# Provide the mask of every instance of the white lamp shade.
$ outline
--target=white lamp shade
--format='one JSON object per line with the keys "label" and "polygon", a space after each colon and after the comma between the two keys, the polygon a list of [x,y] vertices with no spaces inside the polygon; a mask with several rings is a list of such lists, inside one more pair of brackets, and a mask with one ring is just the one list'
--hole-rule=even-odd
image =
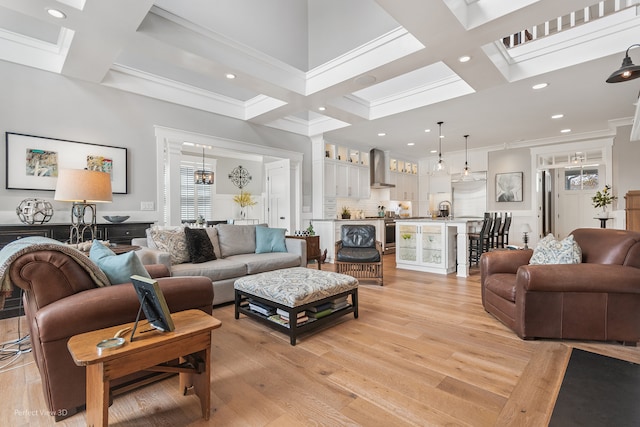
{"label": "white lamp shade", "polygon": [[84,202],[93,203],[106,203],[112,201],[112,192],[110,174],[105,172],[76,169],[61,169],[58,175],[54,199],[60,201]]}
{"label": "white lamp shade", "polygon": [[523,224],[522,224],[521,228],[521,232],[525,233],[529,233],[533,231],[532,230],[529,224],[527,223]]}

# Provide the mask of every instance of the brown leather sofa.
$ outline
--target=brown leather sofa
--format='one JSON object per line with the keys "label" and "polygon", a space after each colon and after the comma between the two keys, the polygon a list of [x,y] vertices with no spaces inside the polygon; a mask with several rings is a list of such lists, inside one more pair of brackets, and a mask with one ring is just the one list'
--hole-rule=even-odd
{"label": "brown leather sofa", "polygon": [[[58,420],[74,414],[85,405],[85,368],[76,366],[67,348],[67,342],[73,335],[135,321],[139,304],[134,288],[130,283],[97,288],[93,280],[83,268],[67,254],[56,251],[41,250],[24,254],[11,263],[9,270],[11,282],[24,290],[23,299],[30,332],[34,359],[40,372],[44,394],[49,410]],[[169,277],[169,272],[164,265],[151,265],[146,267],[152,277],[157,278],[171,313],[195,308],[212,314],[213,289],[210,280],[204,277]],[[123,378],[111,384],[112,388],[135,382],[148,373],[140,374]]]}
{"label": "brown leather sofa", "polygon": [[575,230],[571,233],[582,250],[582,264],[528,265],[533,250],[510,250],[487,252],[480,257],[482,302],[485,309],[524,339],[545,338],[611,341],[619,341],[635,346],[640,339],[640,233],[625,230],[585,228]]}

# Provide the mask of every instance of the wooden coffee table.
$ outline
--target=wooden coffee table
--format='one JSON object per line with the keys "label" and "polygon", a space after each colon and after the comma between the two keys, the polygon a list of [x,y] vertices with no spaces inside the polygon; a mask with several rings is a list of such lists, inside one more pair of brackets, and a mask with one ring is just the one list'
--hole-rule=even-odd
{"label": "wooden coffee table", "polygon": [[[199,397],[203,418],[208,421],[210,410],[210,369],[211,331],[221,326],[221,321],[199,310],[194,309],[171,314],[176,328],[173,332],[152,331],[144,334],[137,334],[134,341],[130,342],[128,333],[123,347],[99,351],[96,346],[98,342],[113,337],[119,331],[134,324],[131,323],[72,336],[67,345],[75,363],[80,366],[86,366],[86,391],[87,425],[94,426],[107,426],[109,398],[110,381],[132,373],[145,370],[152,371],[180,373],[180,389],[185,395],[194,393]],[[190,366],[167,366],[158,364],[179,358],[181,362],[190,361]]]}

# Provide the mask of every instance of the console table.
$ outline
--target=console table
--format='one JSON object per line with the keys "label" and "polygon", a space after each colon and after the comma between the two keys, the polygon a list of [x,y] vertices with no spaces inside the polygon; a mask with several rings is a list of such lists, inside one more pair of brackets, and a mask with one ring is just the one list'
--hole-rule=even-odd
{"label": "console table", "polygon": [[[66,223],[48,223],[44,224],[10,224],[0,225],[0,249],[9,243],[15,240],[26,237],[34,236],[47,237],[64,242],[69,240],[70,234],[70,224]],[[97,224],[97,233],[96,238],[100,240],[108,240],[112,243],[130,245],[133,238],[146,237],[145,230],[153,224],[152,222],[133,222],[113,223],[101,223]],[[14,287],[13,294],[6,298],[4,307],[0,312],[0,319],[14,317],[23,315],[24,313],[20,306],[20,288]]]}

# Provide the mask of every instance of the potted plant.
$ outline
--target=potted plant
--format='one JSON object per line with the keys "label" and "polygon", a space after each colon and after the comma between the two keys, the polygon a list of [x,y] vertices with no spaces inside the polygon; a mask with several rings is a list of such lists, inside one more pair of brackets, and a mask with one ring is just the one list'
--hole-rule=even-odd
{"label": "potted plant", "polygon": [[595,195],[592,198],[593,206],[596,208],[602,208],[602,212],[601,217],[607,217],[608,214],[606,210],[608,205],[610,205],[618,198],[611,193],[610,192],[611,188],[609,185],[605,185],[603,191],[597,191]]}
{"label": "potted plant", "polygon": [[349,208],[343,205],[341,213],[342,219],[350,219],[351,217],[351,213]]}

